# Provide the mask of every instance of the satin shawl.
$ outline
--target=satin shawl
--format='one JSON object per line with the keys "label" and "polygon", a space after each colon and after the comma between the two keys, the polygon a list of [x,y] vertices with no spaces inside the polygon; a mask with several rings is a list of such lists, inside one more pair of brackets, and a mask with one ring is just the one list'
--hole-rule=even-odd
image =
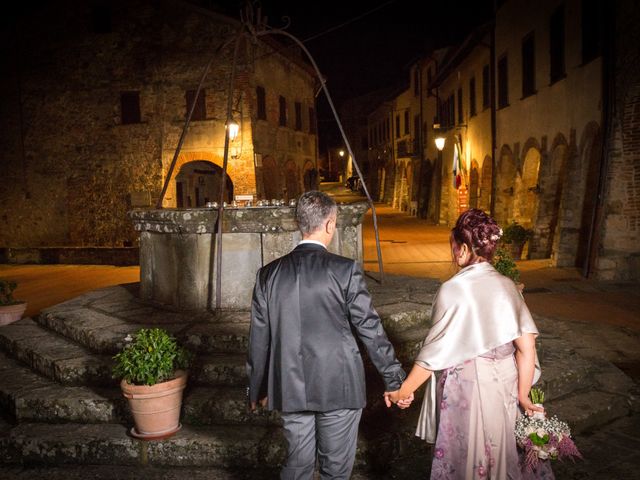
{"label": "satin shawl", "polygon": [[[514,340],[526,333],[538,334],[539,333],[522,295],[512,280],[502,275],[489,262],[482,262],[465,267],[449,280],[442,284],[435,298],[432,313],[432,326],[415,361],[421,366],[434,372],[446,369],[477,357],[491,350]],[[415,434],[430,443],[435,442],[436,428],[435,378],[433,374],[428,381],[417,430]],[[534,376],[534,384],[538,379],[541,373],[536,356],[536,372]]]}

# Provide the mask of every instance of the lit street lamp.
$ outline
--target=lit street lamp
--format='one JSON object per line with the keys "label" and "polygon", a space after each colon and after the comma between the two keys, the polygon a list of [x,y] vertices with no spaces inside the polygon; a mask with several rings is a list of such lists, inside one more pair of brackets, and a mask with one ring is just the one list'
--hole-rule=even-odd
{"label": "lit street lamp", "polygon": [[232,143],[237,137],[239,132],[239,125],[234,119],[230,120],[226,127],[227,127],[228,135],[229,135],[229,139]]}
{"label": "lit street lamp", "polygon": [[435,138],[435,145],[439,152],[443,152],[442,151],[445,145],[445,141],[446,141],[445,137],[439,136]]}

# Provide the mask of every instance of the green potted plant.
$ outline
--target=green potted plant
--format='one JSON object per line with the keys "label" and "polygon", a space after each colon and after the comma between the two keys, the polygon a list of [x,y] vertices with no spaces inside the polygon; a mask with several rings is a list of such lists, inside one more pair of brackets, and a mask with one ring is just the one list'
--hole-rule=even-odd
{"label": "green potted plant", "polygon": [[520,273],[513,259],[508,251],[502,247],[498,247],[495,252],[492,264],[498,272],[512,279],[521,291],[525,287],[520,281]]}
{"label": "green potted plant", "polygon": [[27,303],[21,300],[14,300],[13,293],[17,286],[15,281],[0,279],[0,326],[7,325],[21,319],[27,307]]}
{"label": "green potted plant", "polygon": [[514,220],[504,228],[502,239],[503,243],[509,246],[511,256],[516,260],[521,259],[523,249],[526,242],[533,237],[533,230],[524,227]]}
{"label": "green potted plant", "polygon": [[187,371],[191,358],[191,353],[177,343],[176,339],[162,328],[143,328],[133,335],[127,335],[123,349],[113,357],[115,364],[113,368],[113,377],[121,380],[120,385],[124,396],[128,401],[134,420],[135,425],[131,430],[131,434],[135,437],[149,440],[169,437],[182,428],[179,421],[183,393],[187,380]]}

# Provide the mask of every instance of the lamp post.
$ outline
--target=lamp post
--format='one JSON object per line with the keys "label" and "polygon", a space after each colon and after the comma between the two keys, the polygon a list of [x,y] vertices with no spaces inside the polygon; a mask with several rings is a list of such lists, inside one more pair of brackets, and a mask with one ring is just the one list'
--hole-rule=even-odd
{"label": "lamp post", "polygon": [[[435,223],[439,225],[440,207],[440,203],[442,183],[442,151],[445,145],[446,139],[443,135],[438,132],[435,138],[435,144],[438,151],[438,156],[436,168],[437,187],[436,188],[435,211]],[[433,127],[436,128],[436,125]]]}

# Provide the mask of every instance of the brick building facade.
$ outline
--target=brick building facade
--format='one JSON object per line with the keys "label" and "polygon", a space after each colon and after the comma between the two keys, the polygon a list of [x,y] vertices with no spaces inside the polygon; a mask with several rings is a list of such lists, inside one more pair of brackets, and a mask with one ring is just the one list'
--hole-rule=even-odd
{"label": "brick building facade", "polygon": [[[640,93],[638,86],[638,9],[631,1],[616,3],[616,8],[579,0],[532,2],[513,0],[498,6],[493,23],[476,28],[459,46],[426,56],[412,67],[409,80],[423,90],[420,111],[409,100],[413,87],[389,101],[409,110],[409,119],[400,120],[399,132],[422,144],[423,154],[412,161],[395,147],[392,163],[395,171],[393,191],[383,199],[395,207],[444,225],[452,225],[460,213],[471,206],[490,211],[503,226],[514,220],[535,232],[525,251],[526,258],[550,258],[555,266],[578,266],[586,273],[606,279],[638,278],[640,198],[638,124]],[[433,141],[436,135],[444,137],[445,147],[439,155]],[[376,131],[376,123],[369,122],[370,133]]]}
{"label": "brick building facade", "polygon": [[[197,207],[218,199],[223,152],[229,75],[232,63],[233,45],[220,49],[240,28],[238,21],[180,1],[137,1],[100,3],[68,2],[41,6],[3,32],[0,87],[3,97],[0,108],[0,177],[0,247],[77,246],[118,246],[135,244],[137,236],[125,214],[131,208],[155,205],[180,138],[188,109],[195,100],[195,110],[162,205],[166,207]],[[312,68],[294,51],[268,38],[255,42],[244,39],[240,45],[233,97],[233,117],[240,125],[240,132],[229,148],[229,192],[261,198],[295,197],[317,182],[317,142],[314,94],[318,84]],[[207,63],[214,58],[198,99],[194,94]]]}

